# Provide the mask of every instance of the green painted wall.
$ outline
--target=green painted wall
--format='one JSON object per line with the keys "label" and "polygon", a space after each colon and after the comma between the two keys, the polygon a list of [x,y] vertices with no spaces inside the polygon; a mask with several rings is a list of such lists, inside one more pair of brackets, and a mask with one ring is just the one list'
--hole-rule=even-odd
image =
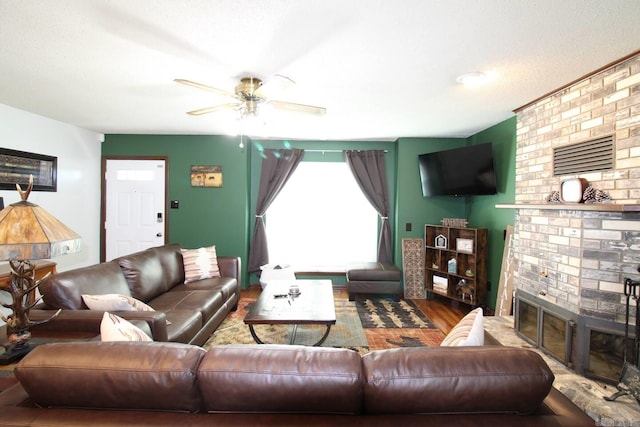
{"label": "green painted wall", "polygon": [[[423,198],[418,165],[418,155],[423,153],[439,151],[464,146],[467,140],[460,138],[400,138],[397,143],[398,147],[398,161],[397,174],[398,192],[396,208],[396,230],[395,259],[398,266],[402,265],[401,246],[402,238],[424,238],[424,224],[439,224],[441,219],[445,217],[453,217],[458,218],[464,216],[464,199],[448,197]],[[412,231],[406,231],[406,223],[411,223]]]}
{"label": "green painted wall", "polygon": [[[249,195],[247,191],[249,181],[248,158],[248,149],[239,149],[239,139],[225,136],[175,135],[106,135],[102,148],[102,156],[167,156],[169,173],[168,200],[180,200],[180,209],[167,209],[168,229],[167,242],[177,242],[188,248],[215,245],[219,255],[241,255],[244,266],[243,284],[247,284],[246,263],[248,251],[248,217]],[[192,187],[190,183],[190,169],[192,165],[221,165],[223,173],[223,186],[219,188]]]}
{"label": "green painted wall", "polygon": [[[515,218],[513,210],[495,209],[495,203],[512,203],[515,197],[515,173],[516,121],[514,117],[467,138],[400,138],[397,143],[398,157],[397,179],[398,187],[396,211],[395,260],[397,265],[402,265],[401,242],[402,238],[424,238],[424,224],[439,224],[442,218],[468,218],[470,227],[489,229],[488,279],[490,286],[486,305],[495,310],[495,305],[504,245],[503,235],[507,225],[512,224]],[[458,198],[446,196],[427,198],[422,197],[418,165],[418,154],[471,145],[481,144],[490,141],[493,145],[495,166],[498,183],[498,194],[491,196],[462,197]],[[406,223],[411,223],[413,231],[406,231]]]}
{"label": "green painted wall", "polygon": [[[292,141],[283,140],[246,141],[246,147],[239,148],[239,137],[187,135],[106,135],[102,150],[103,156],[167,156],[169,160],[169,200],[180,200],[180,209],[168,209],[169,233],[168,241],[181,243],[185,247],[196,247],[215,244],[220,255],[241,255],[243,263],[243,286],[257,282],[257,278],[246,273],[250,240],[253,233],[255,213],[261,166],[260,148],[300,148],[308,150],[328,150],[325,152],[307,152],[303,161],[342,161],[342,153],[329,151],[349,149],[387,149],[386,161],[391,207],[390,222],[392,226],[394,259],[397,266],[402,266],[401,244],[402,238],[423,238],[424,224],[437,223],[444,217],[469,218],[469,226],[489,228],[489,280],[491,284],[487,305],[494,309],[504,245],[503,233],[507,225],[513,224],[515,213],[509,209],[495,209],[495,204],[513,202],[515,195],[515,152],[516,142],[514,117],[467,138],[401,138],[396,141]],[[499,190],[498,195],[461,198],[446,197],[424,198],[421,192],[418,164],[418,154],[485,142],[493,142]],[[223,188],[191,188],[189,177],[190,166],[195,164],[223,166]],[[344,283],[344,276],[331,277],[337,285]],[[406,223],[411,223],[412,231],[405,231]]]}
{"label": "green painted wall", "polygon": [[468,139],[471,145],[489,142],[493,143],[494,159],[498,184],[498,193],[494,196],[478,196],[469,198],[471,204],[467,216],[471,225],[475,224],[479,227],[488,228],[489,236],[488,278],[491,284],[487,299],[489,307],[495,309],[496,298],[498,289],[504,244],[504,232],[508,225],[513,225],[515,220],[515,209],[496,209],[495,205],[501,203],[513,203],[515,199],[515,165],[516,143],[516,120],[515,116],[474,135]]}

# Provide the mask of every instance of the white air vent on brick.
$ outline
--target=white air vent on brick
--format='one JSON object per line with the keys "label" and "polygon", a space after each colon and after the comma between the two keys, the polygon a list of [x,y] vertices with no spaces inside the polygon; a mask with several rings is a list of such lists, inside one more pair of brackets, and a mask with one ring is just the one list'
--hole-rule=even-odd
{"label": "white air vent on brick", "polygon": [[553,171],[555,176],[562,175],[576,174],[594,171],[606,170],[610,170],[614,168],[614,138],[613,135],[605,137],[592,140],[554,148],[553,153]]}

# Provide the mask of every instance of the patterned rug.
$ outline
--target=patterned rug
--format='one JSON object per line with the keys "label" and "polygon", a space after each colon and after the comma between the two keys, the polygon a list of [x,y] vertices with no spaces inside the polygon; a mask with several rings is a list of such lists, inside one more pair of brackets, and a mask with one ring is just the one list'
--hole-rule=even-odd
{"label": "patterned rug", "polygon": [[356,307],[364,328],[417,328],[438,329],[422,312],[411,300],[401,300],[397,302],[390,299],[380,298],[370,298],[356,297]]}
{"label": "patterned rug", "polygon": [[357,295],[355,303],[365,332],[370,350],[403,347],[437,346],[441,343],[445,336],[424,314],[411,300],[401,300],[397,302],[384,298],[364,298]]}
{"label": "patterned rug", "polygon": [[[404,300],[397,303],[390,300],[382,299],[361,300],[352,303],[344,298],[336,298],[334,301],[336,309],[336,325],[332,326],[329,336],[321,346],[326,347],[350,348],[362,354],[375,350],[401,347],[438,346],[445,335],[410,301]],[[234,344],[255,344],[248,327],[243,321],[255,299],[242,297],[238,305],[238,310],[230,314],[205,344],[204,349],[215,345]],[[254,329],[262,341],[269,343],[289,343],[293,330],[293,326],[277,325],[255,325]],[[325,327],[302,325],[297,328],[294,344],[310,345],[318,340],[325,331]]]}

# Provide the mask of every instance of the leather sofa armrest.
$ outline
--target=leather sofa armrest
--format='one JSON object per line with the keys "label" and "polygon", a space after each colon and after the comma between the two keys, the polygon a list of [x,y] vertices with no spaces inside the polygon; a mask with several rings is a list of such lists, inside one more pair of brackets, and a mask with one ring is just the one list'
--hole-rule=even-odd
{"label": "leather sofa armrest", "polygon": [[241,258],[237,256],[218,256],[217,259],[219,269],[221,276],[226,277],[232,277],[237,279],[239,285],[241,282]]}
{"label": "leather sofa armrest", "polygon": [[[51,321],[31,327],[32,332],[42,331],[49,333],[53,332],[62,336],[69,333],[88,332],[96,335],[100,335],[100,326],[104,313],[103,311],[95,310],[62,310],[58,316]],[[133,321],[135,325],[143,321],[149,329],[144,332],[151,333],[152,340],[164,342],[168,340],[167,326],[166,321],[166,313],[159,311],[119,311],[114,313],[126,320]],[[38,321],[49,319],[55,312],[55,310],[34,310],[30,310],[29,317],[31,321]]]}
{"label": "leather sofa armrest", "polygon": [[154,341],[164,342],[168,341],[167,322],[166,314],[161,311],[129,311],[125,312],[116,312],[117,315],[129,321],[145,321],[151,330],[151,336]]}

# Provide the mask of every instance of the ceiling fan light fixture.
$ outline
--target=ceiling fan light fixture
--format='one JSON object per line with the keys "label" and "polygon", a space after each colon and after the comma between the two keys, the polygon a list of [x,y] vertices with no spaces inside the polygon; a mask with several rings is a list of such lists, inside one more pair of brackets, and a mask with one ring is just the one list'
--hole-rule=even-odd
{"label": "ceiling fan light fixture", "polygon": [[241,116],[244,117],[257,116],[258,114],[258,105],[259,101],[255,99],[247,99],[246,102],[245,100],[241,109]]}
{"label": "ceiling fan light fixture", "polygon": [[473,87],[478,86],[482,84],[487,80],[487,76],[481,72],[468,72],[470,73],[465,73],[457,77],[456,80],[457,82],[462,84],[467,87]]}

